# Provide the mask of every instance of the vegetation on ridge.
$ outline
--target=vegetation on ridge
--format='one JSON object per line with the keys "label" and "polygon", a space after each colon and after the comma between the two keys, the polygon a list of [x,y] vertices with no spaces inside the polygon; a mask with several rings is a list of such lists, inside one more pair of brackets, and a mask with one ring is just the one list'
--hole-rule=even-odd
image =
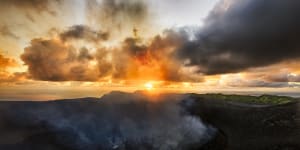
{"label": "vegetation on ridge", "polygon": [[218,94],[211,93],[207,93],[209,94],[200,94],[196,96],[199,97],[206,99],[215,99],[228,101],[245,103],[252,104],[267,104],[274,105],[290,103],[291,102],[296,101],[296,99],[291,97],[285,96],[266,95],[257,96],[243,95],[228,95],[217,93]]}

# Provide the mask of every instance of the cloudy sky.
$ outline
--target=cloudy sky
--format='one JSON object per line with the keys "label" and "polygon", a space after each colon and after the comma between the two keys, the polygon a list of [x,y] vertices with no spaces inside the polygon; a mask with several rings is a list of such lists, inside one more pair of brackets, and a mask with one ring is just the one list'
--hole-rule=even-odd
{"label": "cloudy sky", "polygon": [[56,95],[65,95],[61,97],[70,97],[68,93],[75,93],[69,89],[80,91],[76,96],[92,96],[97,95],[99,91],[145,89],[149,84],[157,89],[168,89],[201,92],[240,91],[250,91],[254,93],[272,92],[291,93],[300,93],[300,40],[298,36],[300,32],[300,1],[290,0],[274,0],[270,1],[252,0],[91,0],[1,0],[0,5],[0,99],[30,98],[41,93],[39,99],[54,99]]}

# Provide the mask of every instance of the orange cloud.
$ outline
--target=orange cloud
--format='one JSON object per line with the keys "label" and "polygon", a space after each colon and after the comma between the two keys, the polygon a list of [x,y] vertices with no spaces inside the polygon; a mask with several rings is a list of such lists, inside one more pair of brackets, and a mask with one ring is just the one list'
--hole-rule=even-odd
{"label": "orange cloud", "polygon": [[[145,80],[168,81],[178,82],[179,81],[201,81],[201,76],[194,76],[194,72],[185,70],[186,69],[179,61],[178,63],[173,55],[173,51],[182,41],[178,35],[171,31],[166,32],[163,36],[157,36],[152,39],[144,41],[144,39],[129,37],[114,47],[104,47],[99,41],[107,40],[88,27],[80,26],[80,28],[70,28],[72,31],[65,31],[58,35],[64,35],[51,39],[43,39],[41,38],[33,39],[28,47],[26,47],[24,52],[21,56],[21,58],[28,67],[28,71],[32,78],[36,80],[55,81],[89,81],[112,80]],[[94,43],[93,47],[81,46],[75,45],[77,40],[82,40]]]}
{"label": "orange cloud", "polygon": [[17,62],[13,59],[12,58],[8,58],[4,56],[1,54],[0,55],[0,67],[1,69],[5,69],[9,67],[13,67],[17,66]]}
{"label": "orange cloud", "polygon": [[18,67],[18,63],[12,58],[10,58],[6,57],[1,54],[0,55],[0,84],[7,83],[15,83],[22,80],[26,80],[27,78],[27,73],[22,72],[10,73],[12,72],[8,70],[9,68]]}

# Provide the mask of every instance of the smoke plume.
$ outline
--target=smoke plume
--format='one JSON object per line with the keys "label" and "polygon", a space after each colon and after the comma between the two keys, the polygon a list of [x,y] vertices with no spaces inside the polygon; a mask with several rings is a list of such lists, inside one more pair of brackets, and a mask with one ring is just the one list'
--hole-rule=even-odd
{"label": "smoke plume", "polygon": [[[84,101],[67,101],[45,102],[40,104],[36,103],[25,105],[20,105],[16,104],[11,106],[16,108],[10,114],[10,120],[13,124],[17,124],[20,128],[25,127],[45,128],[43,132],[55,133],[56,136],[51,140],[56,145],[61,145],[66,149],[86,150],[107,149],[152,149],[161,150],[172,149],[181,150],[193,148],[199,148],[215,136],[216,129],[201,122],[199,118],[189,115],[179,103],[183,96],[169,95],[162,96],[154,101],[154,99],[138,93],[132,94],[117,92],[113,92],[98,99],[84,99]],[[34,136],[29,136],[28,140],[34,139]]]}

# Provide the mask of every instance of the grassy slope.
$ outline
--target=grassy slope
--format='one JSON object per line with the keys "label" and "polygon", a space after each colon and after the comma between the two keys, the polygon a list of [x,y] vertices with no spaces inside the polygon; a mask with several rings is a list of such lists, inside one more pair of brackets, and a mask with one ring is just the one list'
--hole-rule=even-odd
{"label": "grassy slope", "polygon": [[201,98],[201,94],[196,100],[194,105],[189,109],[191,113],[200,117],[202,121],[206,122],[221,130],[228,139],[228,146],[226,150],[300,150],[300,141],[299,143],[300,135],[300,102],[293,102],[281,105],[273,105],[266,107],[248,107],[245,105],[241,106],[232,104],[227,101],[218,99],[211,99]]}
{"label": "grassy slope", "polygon": [[215,94],[194,94],[198,97],[200,97],[206,99],[215,99],[228,101],[244,103],[251,104],[256,104],[273,105],[284,104],[292,102],[297,101],[297,99],[291,97],[283,96],[265,95],[258,96],[240,95],[233,95]]}

